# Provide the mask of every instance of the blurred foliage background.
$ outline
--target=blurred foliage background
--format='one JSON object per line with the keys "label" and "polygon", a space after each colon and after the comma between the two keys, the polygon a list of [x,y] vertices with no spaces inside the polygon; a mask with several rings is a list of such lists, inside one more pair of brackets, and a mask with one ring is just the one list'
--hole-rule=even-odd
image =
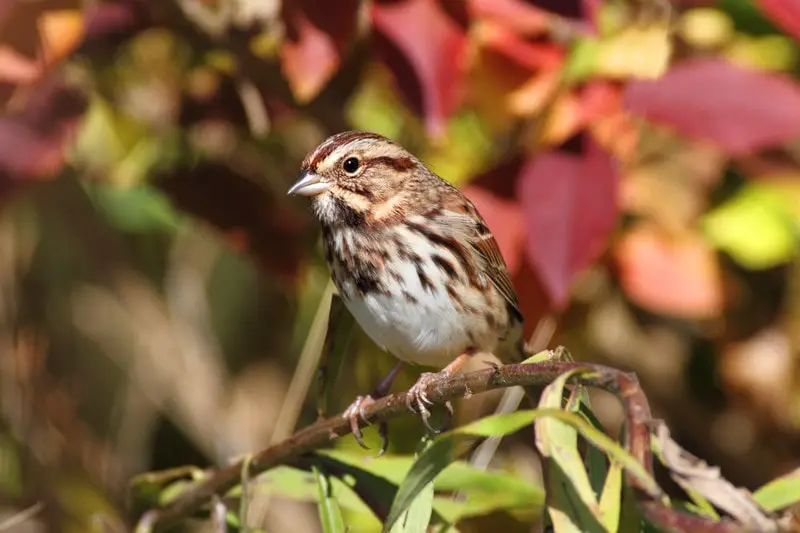
{"label": "blurred foliage background", "polygon": [[[329,280],[306,200],[285,197],[304,155],[329,134],[357,127],[394,137],[473,199],[496,235],[519,292],[529,333],[541,343],[566,345],[576,358],[637,371],[656,416],[666,419],[676,440],[721,470],[734,483],[752,488],[798,467],[800,456],[800,1],[496,0],[107,0],[0,0],[0,522],[35,504],[37,513],[12,531],[119,531],[128,511],[128,480],[137,473],[183,465],[222,465],[316,420],[315,359],[321,333],[312,327]],[[373,387],[395,362],[357,330],[346,368],[332,384],[333,413]],[[307,494],[292,498],[263,495],[251,504],[249,522],[270,531],[319,531],[317,513]],[[538,486],[542,477],[529,430],[504,440],[491,466]],[[462,521],[460,531],[529,531],[536,515],[517,500]],[[423,427],[411,416],[391,423],[391,453],[412,454]],[[459,423],[493,411],[500,395],[486,393],[457,405]],[[613,436],[622,421],[616,401],[598,394],[593,405]],[[354,504],[347,516],[357,530],[374,531],[378,522]],[[413,384],[418,371],[404,372],[395,389]],[[352,437],[335,444],[353,451]]]}

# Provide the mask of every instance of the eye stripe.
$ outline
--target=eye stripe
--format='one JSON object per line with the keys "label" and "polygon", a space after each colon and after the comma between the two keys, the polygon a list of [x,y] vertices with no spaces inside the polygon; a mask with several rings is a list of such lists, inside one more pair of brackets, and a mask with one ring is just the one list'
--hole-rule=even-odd
{"label": "eye stripe", "polygon": [[389,166],[399,172],[404,172],[410,170],[415,166],[413,160],[407,157],[400,157],[381,156],[370,159],[366,162],[371,165],[377,164]]}

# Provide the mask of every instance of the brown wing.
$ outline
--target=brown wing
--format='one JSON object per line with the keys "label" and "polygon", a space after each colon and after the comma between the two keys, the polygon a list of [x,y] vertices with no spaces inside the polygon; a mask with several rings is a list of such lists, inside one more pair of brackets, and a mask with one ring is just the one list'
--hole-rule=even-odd
{"label": "brown wing", "polygon": [[503,259],[496,241],[484,223],[477,225],[474,231],[475,237],[470,241],[473,247],[483,259],[488,277],[497,290],[505,299],[516,314],[518,319],[522,321],[522,315],[519,309],[518,298],[514,287],[509,275],[507,267]]}
{"label": "brown wing", "polygon": [[445,211],[439,211],[440,217],[439,223],[443,225],[443,231],[453,234],[458,242],[468,242],[482,263],[479,268],[489,279],[492,284],[507,302],[510,312],[516,315],[517,319],[522,322],[523,318],[519,306],[516,292],[495,239],[475,208],[459,194],[447,199],[451,201],[443,204]]}

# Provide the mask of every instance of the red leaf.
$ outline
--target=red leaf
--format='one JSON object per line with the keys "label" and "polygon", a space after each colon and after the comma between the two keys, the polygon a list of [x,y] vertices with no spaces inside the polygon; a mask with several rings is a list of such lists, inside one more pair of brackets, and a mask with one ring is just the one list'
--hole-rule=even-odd
{"label": "red leaf", "polygon": [[492,232],[497,242],[501,253],[512,276],[518,271],[522,260],[522,252],[524,240],[524,221],[521,207],[517,202],[505,199],[479,186],[473,184],[466,187],[463,192],[474,204]]}
{"label": "red leaf", "polygon": [[653,121],[669,125],[688,135],[714,142],[731,155],[743,155],[749,152],[773,146],[800,135],[800,87],[788,78],[747,69],[714,59],[699,59],[679,64],[659,80],[633,82],[627,87],[626,102],[628,109]]}
{"label": "red leaf", "polygon": [[619,243],[615,254],[619,265],[620,284],[632,301],[638,305],[655,312],[689,318],[703,318],[717,315],[723,306],[722,286],[718,263],[714,251],[700,235],[686,235],[678,237],[668,237],[651,228],[639,227],[627,233]]}
{"label": "red leaf", "polygon": [[796,39],[800,40],[800,0],[758,0],[758,3],[763,11],[781,28]]}
{"label": "red leaf", "polygon": [[124,0],[113,3],[92,4],[85,9],[86,29],[86,41],[90,42],[104,38],[114,37],[121,38],[149,26],[148,15],[144,6],[137,0]]}
{"label": "red leaf", "polygon": [[[442,9],[435,0],[404,0],[387,4],[373,3],[371,14],[374,26],[402,55],[413,71],[419,91],[427,129],[434,136],[443,135],[446,120],[457,106],[461,94],[467,40],[463,31]],[[399,81],[403,81],[403,76],[397,76]],[[390,67],[396,66],[389,62]]]}
{"label": "red leaf", "polygon": [[67,87],[56,77],[51,77],[40,82],[26,94],[25,105],[19,113],[9,113],[0,118],[0,175],[16,180],[25,179],[45,179],[51,177],[60,170],[65,161],[67,143],[74,133],[78,121],[85,111],[85,100],[81,94]]}
{"label": "red leaf", "polygon": [[306,102],[314,98],[337,71],[341,62],[341,53],[355,27],[358,0],[343,0],[335,3],[317,3],[298,0],[284,4],[284,16],[287,26],[287,38],[281,49],[281,61],[282,69],[296,98],[301,102]]}
{"label": "red leaf", "polygon": [[521,172],[517,194],[521,201],[527,229],[527,258],[536,270],[553,305],[561,308],[567,303],[571,284],[577,274],[591,263],[602,250],[606,240],[616,221],[618,209],[617,194],[618,176],[610,157],[591,142],[587,142],[586,152],[581,155],[572,155],[560,152],[545,153],[528,162]]}
{"label": "red leaf", "polygon": [[16,117],[2,117],[0,121],[0,173],[6,173],[15,178],[32,178],[41,179],[50,177],[60,170],[65,160],[65,149],[62,138],[58,135],[54,135],[36,131]]}

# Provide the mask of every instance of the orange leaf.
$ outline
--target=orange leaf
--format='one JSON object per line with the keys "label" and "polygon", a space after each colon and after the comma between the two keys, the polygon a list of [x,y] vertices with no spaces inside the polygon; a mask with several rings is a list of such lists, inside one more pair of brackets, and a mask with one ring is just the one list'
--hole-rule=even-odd
{"label": "orange leaf", "polygon": [[473,17],[485,20],[490,20],[524,35],[538,35],[549,30],[552,17],[550,13],[535,6],[518,0],[469,0],[469,7]]}
{"label": "orange leaf", "polygon": [[577,133],[582,128],[585,123],[584,114],[579,97],[575,94],[570,92],[559,96],[554,103],[545,128],[542,135],[541,141],[544,145],[551,146],[558,145]]}
{"label": "orange leaf", "polygon": [[582,99],[587,127],[599,144],[618,158],[623,163],[631,160],[635,154],[638,138],[638,128],[624,109],[622,99],[624,89],[619,85],[602,81],[591,81],[583,91]]}
{"label": "orange leaf", "polygon": [[297,34],[297,40],[291,41],[286,41],[281,49],[282,70],[285,75],[294,95],[300,103],[304,103],[315,97],[338,68],[340,63],[340,59],[332,38],[309,22],[302,12],[296,12],[294,23]]}
{"label": "orange leaf", "polygon": [[719,313],[723,305],[723,297],[720,268],[714,251],[699,234],[685,234],[678,236],[669,236],[651,227],[639,226],[626,234],[619,243],[616,250],[621,286],[633,302],[654,312],[689,318],[709,318]]}
{"label": "orange leaf", "polygon": [[38,19],[37,23],[43,48],[43,54],[48,65],[55,63],[72,53],[82,42],[85,34],[85,25],[82,11],[75,9],[44,11]]}
{"label": "orange leaf", "polygon": [[355,28],[358,5],[358,0],[340,0],[326,3],[309,0],[295,0],[284,3],[283,15],[287,30],[287,38],[280,50],[282,72],[286,77],[295,97],[299,102],[304,103],[314,98],[337,71],[341,63],[341,55]]}
{"label": "orange leaf", "polygon": [[537,70],[541,68],[560,68],[565,60],[565,52],[562,46],[547,42],[531,42],[526,40],[506,27],[490,22],[483,22],[476,29],[476,37],[483,45],[501,52],[513,59],[518,63],[533,70]]}

